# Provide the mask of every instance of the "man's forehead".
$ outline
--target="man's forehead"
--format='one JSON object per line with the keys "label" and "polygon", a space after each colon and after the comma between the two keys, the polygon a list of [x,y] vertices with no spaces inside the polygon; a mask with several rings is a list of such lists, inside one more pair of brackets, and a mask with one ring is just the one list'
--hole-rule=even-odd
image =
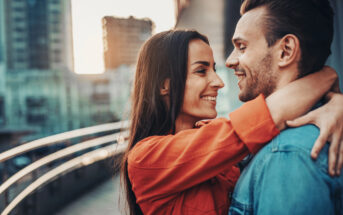
{"label": "man's forehead", "polygon": [[236,26],[236,29],[234,35],[232,39],[234,41],[239,39],[240,40],[247,40],[247,41],[254,38],[258,36],[264,36],[263,31],[263,27],[262,23],[263,23],[264,16],[266,13],[266,9],[263,7],[259,7],[245,13],[242,16],[238,22]]}

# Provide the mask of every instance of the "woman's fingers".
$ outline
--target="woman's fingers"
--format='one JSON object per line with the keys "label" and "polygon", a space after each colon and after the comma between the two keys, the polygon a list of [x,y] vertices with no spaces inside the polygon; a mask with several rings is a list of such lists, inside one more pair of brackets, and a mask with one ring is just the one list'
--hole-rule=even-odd
{"label": "woman's fingers", "polygon": [[293,120],[290,120],[286,121],[286,125],[290,127],[297,127],[302,126],[306,124],[310,124],[313,123],[314,115],[313,116],[313,111],[310,112]]}
{"label": "woman's fingers", "polygon": [[342,126],[333,134],[337,137],[334,137],[340,141],[338,141],[337,152],[337,160],[335,170],[336,175],[339,176],[341,172],[341,170],[343,166],[343,128]]}
{"label": "woman's fingers", "polygon": [[320,130],[320,134],[315,142],[313,147],[311,151],[311,156],[313,159],[317,159],[320,152],[327,142],[331,142],[330,146],[329,151],[328,171],[331,176],[339,175],[343,167],[343,119],[342,121],[343,113],[343,95],[335,93],[329,93],[325,96],[329,102],[325,105],[305,115],[290,121],[286,121],[286,125],[290,127],[297,127],[302,126],[306,124],[313,124],[317,126]]}
{"label": "woman's fingers", "polygon": [[340,175],[342,167],[343,167],[343,138],[341,138],[339,149],[338,157],[339,157],[336,170],[336,174],[339,175]]}
{"label": "woman's fingers", "polygon": [[323,129],[321,131],[320,129],[320,134],[315,143],[311,151],[311,156],[313,159],[317,159],[319,153],[325,145],[327,142],[329,138],[329,130]]}
{"label": "woman's fingers", "polygon": [[335,176],[336,172],[336,166],[338,153],[340,146],[340,139],[339,135],[337,135],[333,134],[332,139],[332,141],[330,145],[329,152],[329,163],[328,161],[329,169],[329,173],[331,176]]}

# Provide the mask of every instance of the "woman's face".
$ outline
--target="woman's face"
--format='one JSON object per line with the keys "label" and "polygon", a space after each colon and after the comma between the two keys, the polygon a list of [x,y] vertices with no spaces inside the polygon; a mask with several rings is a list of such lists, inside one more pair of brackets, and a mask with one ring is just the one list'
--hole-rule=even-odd
{"label": "woman's face", "polygon": [[184,123],[192,123],[193,126],[196,121],[207,119],[215,118],[217,114],[216,107],[216,99],[220,88],[224,87],[224,83],[215,71],[215,64],[212,50],[208,44],[199,39],[190,40],[188,55],[187,78],[185,88],[183,104],[178,118]]}

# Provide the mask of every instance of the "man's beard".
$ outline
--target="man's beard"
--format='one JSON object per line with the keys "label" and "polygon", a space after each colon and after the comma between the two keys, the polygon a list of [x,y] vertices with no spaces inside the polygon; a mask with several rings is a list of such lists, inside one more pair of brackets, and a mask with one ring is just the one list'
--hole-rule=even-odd
{"label": "man's beard", "polygon": [[[277,78],[275,74],[272,70],[272,58],[270,54],[271,53],[267,53],[265,57],[260,61],[256,68],[251,71],[252,72],[251,77],[252,75],[250,82],[248,79],[244,91],[239,95],[239,99],[244,102],[251,100],[255,98],[260,94],[262,93],[265,97],[269,96],[276,88],[276,86]],[[241,70],[247,74],[244,69],[239,69]]]}

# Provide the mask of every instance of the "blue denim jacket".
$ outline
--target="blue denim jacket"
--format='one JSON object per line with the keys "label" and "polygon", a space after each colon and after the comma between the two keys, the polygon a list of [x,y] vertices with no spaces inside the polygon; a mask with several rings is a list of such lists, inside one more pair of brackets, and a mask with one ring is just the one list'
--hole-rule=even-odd
{"label": "blue denim jacket", "polygon": [[302,127],[286,129],[281,134],[276,137],[257,154],[243,171],[236,185],[232,198],[231,206],[229,212],[230,215],[240,214],[249,215],[253,214],[272,215],[302,215],[306,214],[317,215],[328,215],[330,214],[343,215],[343,174],[338,177],[330,177],[328,174],[328,143],[322,150],[317,160],[311,160],[310,153],[313,145],[319,134],[319,129],[312,125],[307,125]]}

